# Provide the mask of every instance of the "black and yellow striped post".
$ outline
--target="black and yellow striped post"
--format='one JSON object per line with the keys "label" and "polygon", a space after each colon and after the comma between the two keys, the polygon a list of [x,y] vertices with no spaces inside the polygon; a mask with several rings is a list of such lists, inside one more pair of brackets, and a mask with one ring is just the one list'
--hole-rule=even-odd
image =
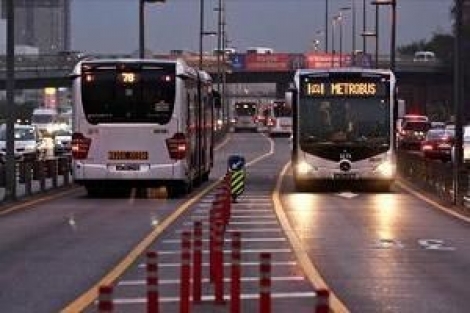
{"label": "black and yellow striped post", "polygon": [[232,200],[234,202],[236,202],[236,199],[244,192],[245,186],[246,171],[245,166],[246,162],[244,157],[237,155],[231,155],[228,160],[228,170],[230,173],[230,188]]}

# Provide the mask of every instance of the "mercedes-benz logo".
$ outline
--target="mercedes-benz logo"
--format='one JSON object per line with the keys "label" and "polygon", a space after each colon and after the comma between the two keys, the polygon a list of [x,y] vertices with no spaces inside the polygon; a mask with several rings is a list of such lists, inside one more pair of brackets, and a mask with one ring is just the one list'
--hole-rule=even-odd
{"label": "mercedes-benz logo", "polygon": [[346,161],[341,161],[343,162],[340,162],[339,166],[341,171],[347,172],[348,171],[351,169],[351,165],[350,163]]}

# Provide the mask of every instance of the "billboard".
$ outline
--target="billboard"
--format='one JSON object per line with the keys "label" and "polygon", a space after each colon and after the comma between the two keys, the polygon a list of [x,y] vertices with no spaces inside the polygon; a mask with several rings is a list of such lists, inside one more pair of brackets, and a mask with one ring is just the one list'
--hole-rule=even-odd
{"label": "billboard", "polygon": [[290,54],[286,53],[259,54],[258,54],[251,54],[245,54],[245,69],[249,71],[259,72],[267,71],[265,72],[290,71]]}
{"label": "billboard", "polygon": [[305,56],[305,64],[306,68],[323,68],[340,67],[344,67],[351,66],[351,57],[349,54],[345,54],[339,55],[341,54],[317,53],[306,53]]}

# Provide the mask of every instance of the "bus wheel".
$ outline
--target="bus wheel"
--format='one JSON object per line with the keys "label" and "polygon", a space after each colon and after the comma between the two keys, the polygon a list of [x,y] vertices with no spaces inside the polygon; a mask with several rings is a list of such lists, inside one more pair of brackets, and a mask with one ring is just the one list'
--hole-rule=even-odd
{"label": "bus wheel", "polygon": [[104,192],[103,191],[100,187],[88,185],[86,185],[85,188],[87,192],[88,197],[95,198],[103,196]]}
{"label": "bus wheel", "polygon": [[167,190],[168,198],[178,198],[185,195],[190,193],[192,189],[192,184],[184,181],[176,181],[178,182],[173,182],[166,186]]}

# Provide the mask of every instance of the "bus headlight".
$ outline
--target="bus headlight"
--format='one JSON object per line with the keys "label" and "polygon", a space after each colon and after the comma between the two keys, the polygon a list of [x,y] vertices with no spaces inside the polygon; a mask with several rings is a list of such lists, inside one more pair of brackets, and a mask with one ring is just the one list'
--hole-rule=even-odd
{"label": "bus headlight", "polygon": [[376,171],[377,172],[379,172],[382,176],[391,178],[392,177],[394,176],[395,172],[395,167],[390,161],[386,161],[377,166]]}
{"label": "bus headlight", "polygon": [[302,161],[297,164],[297,173],[300,175],[305,175],[314,170],[314,166],[313,168],[311,165],[304,161]]}

